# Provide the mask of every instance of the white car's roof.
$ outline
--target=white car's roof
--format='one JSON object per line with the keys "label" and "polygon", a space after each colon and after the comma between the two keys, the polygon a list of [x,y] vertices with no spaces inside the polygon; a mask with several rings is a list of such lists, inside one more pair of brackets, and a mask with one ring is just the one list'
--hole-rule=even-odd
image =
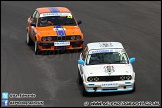
{"label": "white car's roof", "polygon": [[89,50],[96,49],[110,49],[108,48],[113,49],[119,48],[124,49],[123,45],[119,42],[94,42],[92,43],[88,43],[87,46]]}

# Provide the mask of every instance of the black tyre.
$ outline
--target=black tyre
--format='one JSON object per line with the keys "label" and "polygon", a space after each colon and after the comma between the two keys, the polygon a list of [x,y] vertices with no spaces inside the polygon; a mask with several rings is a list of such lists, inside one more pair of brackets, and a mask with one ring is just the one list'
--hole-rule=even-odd
{"label": "black tyre", "polygon": [[35,43],[34,47],[35,45],[34,50],[36,55],[37,55],[41,52],[40,51],[38,48],[38,43],[36,39]]}
{"label": "black tyre", "polygon": [[26,40],[27,38],[26,42],[28,46],[31,46],[33,43],[30,37],[28,32],[27,31],[27,35]]}
{"label": "black tyre", "polygon": [[129,92],[127,93],[132,93],[136,91],[136,87],[134,82],[134,85],[133,90],[132,90]]}
{"label": "black tyre", "polygon": [[85,89],[84,85],[83,84],[82,95],[84,96],[88,96],[88,93]]}
{"label": "black tyre", "polygon": [[135,92],[136,90],[136,86],[134,82],[134,86],[132,92]]}
{"label": "black tyre", "polygon": [[80,74],[79,69],[78,70],[78,82],[81,86],[83,83],[83,81]]}

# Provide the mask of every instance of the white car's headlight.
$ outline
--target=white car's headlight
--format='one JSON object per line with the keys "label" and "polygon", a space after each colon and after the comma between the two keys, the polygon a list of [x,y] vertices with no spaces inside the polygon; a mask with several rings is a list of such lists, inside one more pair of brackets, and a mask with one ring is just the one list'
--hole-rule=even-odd
{"label": "white car's headlight", "polygon": [[88,81],[92,82],[93,81],[99,81],[99,78],[97,77],[88,77],[87,80]]}
{"label": "white car's headlight", "polygon": [[126,80],[131,80],[132,78],[130,75],[128,76],[126,76]]}
{"label": "white car's headlight", "polygon": [[93,81],[93,78],[92,77],[88,77],[87,81]]}
{"label": "white car's headlight", "polygon": [[97,77],[93,77],[94,82],[95,81],[99,81],[99,78]]}
{"label": "white car's headlight", "polygon": [[132,79],[131,75],[122,75],[121,77],[120,75],[120,80],[131,80]]}

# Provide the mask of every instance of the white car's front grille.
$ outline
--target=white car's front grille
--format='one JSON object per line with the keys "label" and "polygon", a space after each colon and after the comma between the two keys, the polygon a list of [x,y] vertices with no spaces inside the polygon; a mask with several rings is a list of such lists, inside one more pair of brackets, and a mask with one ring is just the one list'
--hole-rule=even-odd
{"label": "white car's front grille", "polygon": [[92,76],[87,78],[87,81],[92,82],[105,81],[117,81],[130,80],[132,79],[131,75],[122,75],[118,76]]}

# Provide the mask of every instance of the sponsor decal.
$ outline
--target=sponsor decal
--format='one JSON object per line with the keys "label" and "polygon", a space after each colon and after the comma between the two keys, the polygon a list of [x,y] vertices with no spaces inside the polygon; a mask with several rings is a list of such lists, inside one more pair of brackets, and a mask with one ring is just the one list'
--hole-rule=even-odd
{"label": "sponsor decal", "polygon": [[54,31],[65,30],[67,29],[64,28],[53,28]]}
{"label": "sponsor decal", "polygon": [[114,72],[115,72],[114,66],[106,65],[108,66],[104,66],[104,72],[108,73],[109,74],[113,73]]}
{"label": "sponsor decal", "polygon": [[89,54],[100,53],[113,52],[119,52],[123,50],[124,49],[103,49],[105,50],[102,49],[100,50],[91,50],[90,49]]}
{"label": "sponsor decal", "polygon": [[112,47],[113,46],[111,42],[103,42],[105,43],[101,42],[103,43],[99,43],[100,47]]}
{"label": "sponsor decal", "polygon": [[120,85],[117,83],[108,83],[106,84],[101,84],[101,87],[116,87]]}
{"label": "sponsor decal", "polygon": [[70,45],[70,42],[54,42],[54,46],[66,46]]}
{"label": "sponsor decal", "polygon": [[66,17],[72,19],[73,18],[72,15]]}
{"label": "sponsor decal", "polygon": [[58,12],[56,13],[44,13],[40,14],[40,18],[41,17],[54,16],[67,16],[68,18],[72,18],[72,17],[71,13],[62,13]]}

